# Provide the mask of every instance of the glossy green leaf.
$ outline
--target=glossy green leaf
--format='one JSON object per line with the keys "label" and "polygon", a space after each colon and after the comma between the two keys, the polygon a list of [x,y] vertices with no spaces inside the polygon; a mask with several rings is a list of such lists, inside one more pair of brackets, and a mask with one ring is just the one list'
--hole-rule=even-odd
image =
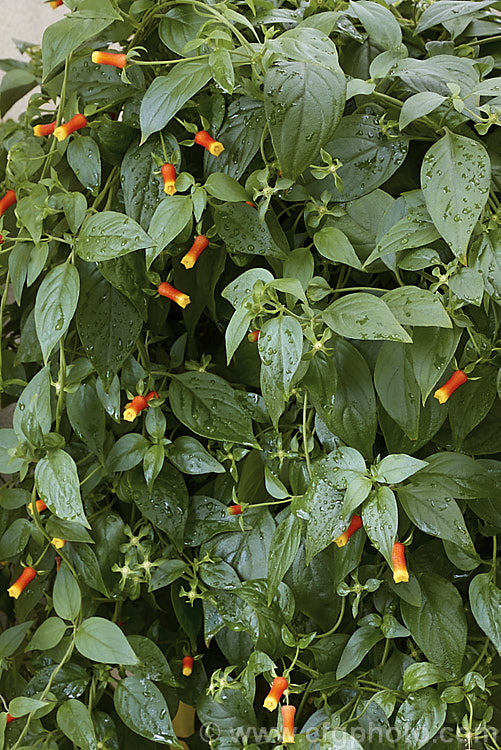
{"label": "glossy green leaf", "polygon": [[125,636],[119,626],[112,622],[101,617],[91,617],[82,621],[77,630],[74,644],[81,655],[95,662],[110,664],[129,664],[134,666],[137,662],[137,658],[127,641]]}
{"label": "glossy green leaf", "polygon": [[137,734],[148,739],[161,744],[178,744],[172,725],[166,701],[159,689],[148,679],[132,676],[124,679],[119,682],[114,694],[114,703],[116,711],[123,722]]}
{"label": "glossy green leaf", "polygon": [[59,449],[51,449],[44,458],[38,462],[35,471],[35,481],[41,499],[45,501],[51,511],[64,520],[80,522],[87,527],[90,527],[84,513],[81,497],[77,470],[74,460],[66,451]]}
{"label": "glossy green leaf", "polygon": [[46,276],[38,290],[35,307],[35,324],[44,359],[46,362],[53,349],[60,339],[66,333],[75,312],[79,296],[80,280],[76,268],[68,263],[65,263],[52,269]]}
{"label": "glossy green leaf", "polygon": [[155,242],[134,220],[115,211],[103,211],[86,219],[77,238],[75,246],[76,251],[83,260],[90,261],[105,261],[140,249],[153,247]]}

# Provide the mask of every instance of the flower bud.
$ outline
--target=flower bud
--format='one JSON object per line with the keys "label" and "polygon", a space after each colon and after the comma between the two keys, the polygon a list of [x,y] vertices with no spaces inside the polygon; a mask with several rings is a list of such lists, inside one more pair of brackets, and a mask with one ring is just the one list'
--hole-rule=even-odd
{"label": "flower bud", "polygon": [[353,515],[347,530],[334,540],[336,545],[339,547],[344,547],[352,535],[359,529],[363,526],[362,518],[357,515]]}
{"label": "flower bud", "polygon": [[392,552],[393,578],[395,583],[405,582],[409,582],[409,575],[406,564],[405,555],[405,548],[403,544],[399,542],[393,544]]}
{"label": "flower bud", "polygon": [[207,131],[203,130],[197,132],[195,136],[195,143],[199,144],[208,150],[213,156],[218,156],[224,151],[224,147],[222,143],[212,138]]}
{"label": "flower bud", "polygon": [[186,269],[192,269],[201,254],[206,248],[209,244],[209,241],[206,236],[202,235],[198,235],[195,239],[189,251],[185,254],[181,260],[181,264],[185,266]]}
{"label": "flower bud", "polygon": [[122,69],[124,68],[127,62],[126,55],[122,53],[118,53],[102,51],[93,51],[91,58],[93,63],[97,64],[113,66]]}
{"label": "flower bud", "polygon": [[8,190],[0,201],[0,218],[7,209],[11,206],[16,203],[17,198],[14,190]]}
{"label": "flower bud", "polygon": [[242,508],[240,504],[236,504],[229,506],[227,510],[228,514],[234,516],[242,514]]}
{"label": "flower bud", "polygon": [[148,407],[147,401],[145,397],[141,395],[136,395],[133,399],[128,405],[127,403],[125,410],[123,414],[123,418],[125,421],[132,422],[135,420],[140,411]]}
{"label": "flower bud", "polygon": [[37,575],[37,571],[32,567],[28,566],[23,571],[19,578],[8,588],[7,592],[10,597],[17,599],[24,590],[28,585]]}
{"label": "flower bud", "polygon": [[187,305],[191,303],[190,297],[174,288],[172,285],[167,282],[161,282],[159,285],[157,290],[159,295],[166,297],[177,303],[181,307],[184,309]]}
{"label": "flower bud", "polygon": [[182,673],[184,676],[189,677],[192,673],[194,660],[192,656],[186,655],[188,656],[183,657],[182,664]]}
{"label": "flower bud", "polygon": [[47,136],[53,134],[57,124],[57,120],[52,121],[54,122],[44,124],[40,124],[33,127],[33,134],[38,137]]}
{"label": "flower bud", "polygon": [[454,392],[458,388],[468,380],[467,375],[461,370],[456,370],[446,383],[440,388],[435,391],[434,396],[439,402],[441,404],[445,403]]}
{"label": "flower bud", "polygon": [[262,705],[270,711],[273,711],[277,707],[278,703],[284,692],[288,687],[288,682],[286,678],[282,676],[283,677],[275,677],[270,690]]}
{"label": "flower bud", "polygon": [[56,128],[53,133],[54,137],[59,141],[63,141],[71,134],[77,130],[83,128],[87,126],[87,121],[84,115],[81,114],[77,114],[66,123]]}
{"label": "flower bud", "polygon": [[253,330],[255,331],[251,331],[248,335],[248,340],[252,343],[256,343],[258,340],[260,334],[260,330]]}
{"label": "flower bud", "polygon": [[294,737],[294,719],[296,710],[295,706],[291,705],[283,705],[281,708],[283,728],[283,733],[282,742],[283,744],[295,742]]}
{"label": "flower bud", "polygon": [[174,165],[170,163],[165,163],[161,168],[161,173],[163,178],[164,186],[164,192],[169,195],[174,195],[177,191],[175,185],[176,177],[176,173]]}
{"label": "flower bud", "polygon": [[49,3],[49,4],[52,8],[54,10],[58,7],[62,5],[63,5],[63,0],[51,0]]}

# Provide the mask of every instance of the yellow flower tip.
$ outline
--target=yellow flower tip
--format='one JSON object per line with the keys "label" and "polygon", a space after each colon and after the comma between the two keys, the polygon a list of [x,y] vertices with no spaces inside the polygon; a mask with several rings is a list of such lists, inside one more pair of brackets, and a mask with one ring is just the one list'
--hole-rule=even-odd
{"label": "yellow flower tip", "polygon": [[335,544],[340,548],[344,547],[346,544],[348,540],[346,535],[346,531],[334,540]]}
{"label": "yellow flower tip", "polygon": [[276,699],[271,696],[267,696],[264,701],[263,706],[271,712],[272,711],[273,711],[277,708],[278,702]]}
{"label": "yellow flower tip", "polygon": [[395,583],[408,582],[409,580],[409,574],[407,570],[395,570],[393,574],[393,578]]}
{"label": "yellow flower tip", "polygon": [[124,421],[132,422],[136,419],[137,415],[137,413],[135,409],[127,407],[124,412],[123,417]]}
{"label": "yellow flower tip", "polygon": [[51,544],[57,549],[61,549],[66,544],[66,540],[58,538],[54,538],[51,540]]}
{"label": "yellow flower tip", "polygon": [[195,263],[195,260],[191,257],[190,257],[188,252],[180,261],[183,266],[188,270],[194,267]]}
{"label": "yellow flower tip", "polygon": [[185,666],[187,667],[183,667],[182,672],[183,676],[187,677],[191,676],[192,672],[192,669],[193,668]]}
{"label": "yellow flower tip", "polygon": [[217,156],[218,156],[225,150],[223,145],[221,142],[215,141],[209,145],[209,151],[212,155]]}
{"label": "yellow flower tip", "polygon": [[187,307],[187,305],[191,304],[191,300],[189,296],[185,294],[182,294],[176,301],[179,306],[183,308],[183,309]]}
{"label": "yellow flower tip", "polygon": [[16,584],[14,584],[6,590],[9,596],[15,599],[18,599],[21,593],[22,593],[21,588]]}
{"label": "yellow flower tip", "polygon": [[449,396],[445,391],[443,388],[439,388],[434,394],[434,398],[436,398],[439,402],[441,404],[445,403],[448,400]]}
{"label": "yellow flower tip", "polygon": [[93,63],[99,63],[100,59],[100,52],[98,51],[94,51],[91,56],[91,59]]}
{"label": "yellow flower tip", "polygon": [[55,129],[53,133],[53,136],[60,142],[66,139],[67,135],[65,128],[61,126]]}
{"label": "yellow flower tip", "polygon": [[294,734],[287,730],[284,730],[283,733],[282,744],[291,744],[295,743]]}
{"label": "yellow flower tip", "polygon": [[174,195],[177,191],[176,186],[175,188],[175,183],[166,183],[164,186],[164,192],[168,195]]}

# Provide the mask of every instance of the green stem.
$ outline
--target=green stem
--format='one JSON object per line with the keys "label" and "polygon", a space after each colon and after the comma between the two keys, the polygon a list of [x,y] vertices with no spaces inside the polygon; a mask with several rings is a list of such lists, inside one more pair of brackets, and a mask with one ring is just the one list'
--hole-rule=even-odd
{"label": "green stem", "polygon": [[303,442],[304,452],[308,473],[311,479],[312,473],[309,452],[308,446],[307,425],[307,392],[305,389],[304,393],[303,410],[302,418],[303,438]]}
{"label": "green stem", "polygon": [[[0,332],[3,337],[3,327],[4,313],[8,295],[10,279],[10,273],[8,270],[5,279],[5,285],[0,304]],[[2,362],[2,349],[0,345],[0,392],[4,391],[3,390],[3,385]]]}
{"label": "green stem", "polygon": [[60,341],[60,356],[59,377],[57,385],[58,397],[56,411],[55,431],[59,434],[61,420],[63,411],[64,391],[66,368],[66,364],[64,348],[64,337],[62,337]]}
{"label": "green stem", "polygon": [[343,597],[341,603],[341,608],[340,613],[338,619],[333,627],[328,631],[318,636],[317,635],[317,639],[321,639],[329,636],[335,633],[341,624],[344,616],[346,604],[346,597]]}

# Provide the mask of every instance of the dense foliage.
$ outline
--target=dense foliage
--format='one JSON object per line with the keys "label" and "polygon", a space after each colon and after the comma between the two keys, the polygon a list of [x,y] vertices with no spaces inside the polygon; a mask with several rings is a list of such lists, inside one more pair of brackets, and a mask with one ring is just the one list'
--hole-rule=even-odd
{"label": "dense foliage", "polygon": [[304,750],[317,738],[319,750],[500,749],[496,728],[501,726],[501,593],[496,580],[496,536],[501,530],[500,316],[501,282],[500,2],[478,1],[264,0],[66,0],[53,3],[58,20],[45,31],[42,49],[24,46],[30,62],[1,61],[0,113],[34,88],[24,115],[0,124],[0,266],[3,282],[1,372],[2,406],[16,403],[12,429],[0,429],[1,679],[0,748],[56,750],[154,748],[186,738],[191,749],[272,746],[293,740]]}

